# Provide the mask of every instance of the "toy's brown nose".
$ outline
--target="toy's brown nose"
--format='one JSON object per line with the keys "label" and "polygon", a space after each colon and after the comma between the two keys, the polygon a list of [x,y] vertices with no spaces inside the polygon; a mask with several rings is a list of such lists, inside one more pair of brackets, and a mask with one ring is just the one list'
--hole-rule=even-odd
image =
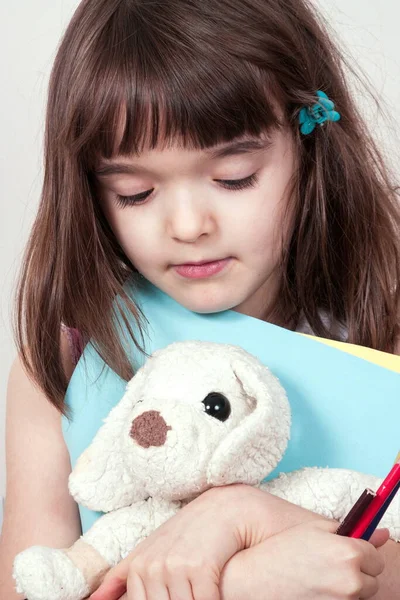
{"label": "toy's brown nose", "polygon": [[161,446],[165,444],[167,433],[172,427],[167,426],[165,421],[158,411],[151,410],[143,413],[134,420],[130,431],[130,436],[141,446],[145,448],[152,446]]}

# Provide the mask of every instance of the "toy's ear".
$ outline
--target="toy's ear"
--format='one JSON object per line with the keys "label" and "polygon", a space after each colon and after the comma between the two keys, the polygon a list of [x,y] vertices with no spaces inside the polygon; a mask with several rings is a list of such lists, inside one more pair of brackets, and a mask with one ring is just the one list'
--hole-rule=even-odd
{"label": "toy's ear", "polygon": [[144,367],[138,370],[132,379],[128,382],[125,394],[117,405],[112,409],[90,444],[77,460],[76,464],[69,477],[69,491],[76,501],[92,510],[107,512],[129,505],[136,500],[143,499],[144,494],[144,486],[134,478],[134,452],[130,432],[132,410],[141,396],[151,359],[148,359]]}
{"label": "toy's ear", "polygon": [[245,483],[251,485],[256,485],[274,469],[281,459],[286,448],[290,432],[290,408],[285,391],[276,378],[259,360],[252,356],[240,358],[235,358],[231,361],[231,365],[247,399],[255,404],[255,410],[248,415],[224,438],[215,451],[208,466],[207,478],[210,485],[215,486],[233,483]]}

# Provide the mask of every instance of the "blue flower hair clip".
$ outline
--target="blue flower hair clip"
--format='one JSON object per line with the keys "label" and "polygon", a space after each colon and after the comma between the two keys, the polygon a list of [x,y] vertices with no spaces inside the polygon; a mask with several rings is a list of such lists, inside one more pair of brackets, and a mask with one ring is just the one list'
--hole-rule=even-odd
{"label": "blue flower hair clip", "polygon": [[316,93],[319,98],[318,102],[310,107],[305,107],[301,109],[299,116],[299,121],[301,125],[300,130],[302,134],[306,135],[312,132],[315,128],[317,124],[321,125],[328,120],[334,122],[339,121],[341,117],[340,113],[334,110],[335,106],[325,93],[319,90]]}

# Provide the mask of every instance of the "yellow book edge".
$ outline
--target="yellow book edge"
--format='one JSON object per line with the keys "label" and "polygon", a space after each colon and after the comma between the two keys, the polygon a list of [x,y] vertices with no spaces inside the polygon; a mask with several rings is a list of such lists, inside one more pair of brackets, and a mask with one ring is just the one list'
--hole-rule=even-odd
{"label": "yellow book edge", "polygon": [[334,341],[305,334],[299,334],[321,343],[331,346],[348,353],[398,373],[400,373],[400,356],[391,354],[357,345]]}

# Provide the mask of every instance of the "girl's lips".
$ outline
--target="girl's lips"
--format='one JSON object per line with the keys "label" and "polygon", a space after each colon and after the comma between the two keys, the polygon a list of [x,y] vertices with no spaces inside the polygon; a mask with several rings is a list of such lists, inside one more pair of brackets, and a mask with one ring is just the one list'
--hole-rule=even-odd
{"label": "girl's lips", "polygon": [[187,278],[194,279],[204,278],[209,277],[222,271],[228,264],[232,260],[229,256],[229,258],[201,264],[190,264],[176,265],[172,268],[180,275]]}

